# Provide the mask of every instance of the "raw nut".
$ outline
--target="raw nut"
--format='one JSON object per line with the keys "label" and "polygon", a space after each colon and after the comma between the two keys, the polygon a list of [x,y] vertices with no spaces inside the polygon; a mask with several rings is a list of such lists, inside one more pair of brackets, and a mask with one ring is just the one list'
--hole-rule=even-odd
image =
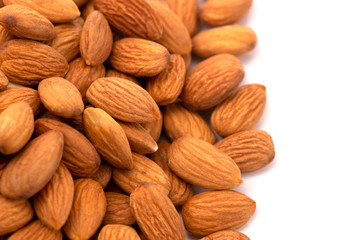
{"label": "raw nut", "polygon": [[104,110],[113,117],[120,120],[130,122],[151,122],[157,120],[161,117],[159,108],[148,92],[136,84],[127,80],[119,78],[100,78],[92,83],[86,94],[87,99],[93,106],[98,107]]}
{"label": "raw nut", "polygon": [[6,89],[9,83],[8,79],[7,78],[4,73],[0,70],[0,91],[2,91]]}
{"label": "raw nut", "polygon": [[188,31],[191,37],[193,35],[197,32],[199,26],[198,25],[198,20],[197,16],[198,10],[198,1],[196,0],[166,0],[166,4],[167,3],[169,8],[181,19]]}
{"label": "raw nut", "polygon": [[105,194],[107,202],[107,208],[105,216],[103,220],[103,225],[111,224],[115,224],[132,225],[135,223],[135,219],[131,212],[130,207],[130,197],[124,194],[113,192],[106,192]]}
{"label": "raw nut", "polygon": [[238,88],[234,91],[231,94],[228,98],[216,107],[211,116],[211,124],[215,131],[221,136],[225,137],[240,131],[249,130],[253,128],[257,123],[260,119],[263,113],[266,103],[266,90],[265,86],[258,84],[248,84]]}
{"label": "raw nut", "polygon": [[42,41],[43,40],[49,40],[55,38],[55,30],[53,24],[47,19],[36,11],[29,7],[24,6],[15,4],[14,5],[10,5],[0,8],[0,24],[5,28],[12,34],[20,38],[24,38]]}
{"label": "raw nut", "polygon": [[78,7],[80,7],[84,5],[90,1],[88,0],[73,0]]}
{"label": "raw nut", "polygon": [[129,170],[133,168],[133,163],[132,159],[130,146],[124,131],[120,125],[108,114],[103,110],[99,108],[89,107],[85,109],[83,116],[83,123],[85,132],[87,136],[91,141],[103,159],[109,163],[116,168],[126,169]]}
{"label": "raw nut", "polygon": [[153,98],[158,105],[167,105],[172,103],[176,101],[182,90],[185,82],[185,78],[186,70],[185,63],[181,55],[175,54],[171,54],[170,61],[166,68],[159,74],[156,76],[149,78],[146,83],[146,89]]}
{"label": "raw nut", "polygon": [[176,209],[171,201],[164,192],[160,190],[157,186],[147,182],[143,182],[130,194],[130,204],[131,210],[141,230],[145,235],[148,240],[185,240],[185,231],[180,217]]}
{"label": "raw nut", "polygon": [[75,187],[75,192],[74,199],[69,218],[63,228],[63,229],[67,236],[71,239],[89,239],[96,231],[100,226],[106,211],[106,201],[105,194],[102,188],[99,183],[89,178],[83,179],[78,179],[74,181]]}
{"label": "raw nut", "polygon": [[199,240],[250,240],[245,234],[232,230],[223,230],[209,235]]}
{"label": "raw nut", "polygon": [[68,70],[68,64],[65,58],[53,48],[38,42],[27,40],[15,39],[7,42],[0,46],[0,68],[8,78],[10,82],[11,82],[27,86],[33,86],[38,84],[42,79],[53,77],[63,77]]}
{"label": "raw nut", "polygon": [[53,240],[61,240],[63,239],[63,235],[61,231],[57,230],[51,229],[42,224],[39,220],[34,220],[28,225],[12,234],[8,239],[9,240],[25,240],[23,239],[30,240],[38,240],[42,239]]}
{"label": "raw nut", "polygon": [[41,191],[34,196],[32,200],[35,212],[37,216],[43,224],[50,228],[57,230],[60,230],[65,223],[70,213],[73,201],[74,193],[74,184],[73,179],[69,171],[63,163],[60,164],[50,181]]}
{"label": "raw nut", "polygon": [[235,25],[230,25],[232,26],[227,26],[215,28],[203,31],[193,37],[192,42],[193,49],[192,49],[195,54],[203,58],[207,58],[217,54],[221,54],[226,53],[231,54],[237,56],[243,55],[247,53],[255,48],[257,43],[257,37],[254,31],[250,28],[245,26]]}
{"label": "raw nut", "polygon": [[172,141],[184,136],[188,136],[201,139],[212,144],[214,144],[216,140],[216,136],[215,135],[207,123],[200,114],[194,111],[189,110],[185,108],[179,103],[175,103],[170,105],[166,106],[164,113],[164,129],[166,134],[170,139]]}
{"label": "raw nut", "polygon": [[95,11],[94,0],[89,0],[86,5],[81,8],[81,13],[82,17],[86,20],[86,19],[91,13],[91,12]]}
{"label": "raw nut", "polygon": [[80,115],[84,110],[84,106],[81,95],[75,85],[63,78],[59,77],[53,77],[41,81],[38,87],[38,91],[42,102],[48,111],[49,110],[52,114],[62,117],[67,118],[73,118]]}
{"label": "raw nut", "polygon": [[96,66],[102,64],[110,55],[112,49],[113,41],[113,37],[112,32],[108,23],[106,19],[102,13],[98,11],[93,11],[87,18],[83,27],[80,42],[80,50],[81,54],[85,61],[87,65]]}
{"label": "raw nut", "polygon": [[2,235],[13,232],[19,229],[25,225],[33,218],[34,214],[31,204],[29,200],[15,200],[9,199],[1,195],[0,196],[0,235]]}
{"label": "raw nut", "polygon": [[110,58],[110,63],[116,70],[138,77],[151,77],[157,75],[165,69],[168,64],[170,60],[170,55],[167,49],[163,46],[157,43],[147,40],[135,38],[124,38],[117,41],[113,44],[112,54]]}
{"label": "raw nut", "polygon": [[2,92],[0,92],[0,112],[4,111],[7,108],[12,104],[20,102],[24,102],[29,104],[35,116],[36,115],[40,110],[41,101],[39,96],[38,91],[35,90],[31,88],[23,87],[11,87]]}
{"label": "raw nut", "polygon": [[13,4],[17,4],[29,7],[33,9],[41,14],[54,23],[64,23],[69,22],[75,19],[80,16],[80,12],[73,0],[52,0],[51,2],[40,0],[3,0],[4,4],[7,5]]}
{"label": "raw nut", "polygon": [[140,240],[140,238],[135,230],[131,227],[125,225],[115,224],[110,224],[112,225],[107,225],[102,228],[99,235],[98,240],[110,240],[117,239],[136,240]]}
{"label": "raw nut", "polygon": [[231,135],[215,144],[217,148],[232,158],[236,163],[239,167],[242,173],[255,171],[264,167],[270,163],[274,158],[275,154],[274,145],[271,136],[267,132],[259,130],[251,130],[247,131],[242,131]]}
{"label": "raw nut", "polygon": [[163,116],[160,111],[160,115],[161,117],[157,120],[150,122],[145,123],[141,123],[141,124],[144,128],[153,138],[156,143],[159,139],[162,131],[163,121]]}
{"label": "raw nut", "polygon": [[96,181],[101,185],[103,189],[106,187],[110,180],[112,175],[112,167],[108,164],[106,162],[102,162],[98,170],[91,176],[90,177],[91,179]]}
{"label": "raw nut", "polygon": [[155,162],[161,167],[168,177],[170,181],[171,185],[169,196],[170,199],[173,203],[176,206],[185,204],[188,199],[193,196],[193,190],[192,185],[188,183],[181,179],[172,172],[168,165],[167,151],[170,145],[170,143],[164,141],[160,141],[158,151],[151,155],[151,159]]}
{"label": "raw nut", "polygon": [[114,77],[126,79],[131,81],[139,85],[140,85],[140,84],[135,77],[132,76],[118,71],[114,69],[108,69],[106,72],[106,77]]}
{"label": "raw nut", "polygon": [[244,18],[247,14],[252,5],[253,0],[207,0],[202,6],[199,18],[206,23],[212,26],[217,26],[235,23],[236,22]]}
{"label": "raw nut", "polygon": [[147,39],[152,40],[158,40],[162,36],[163,32],[163,27],[161,21],[150,6],[143,0],[134,0],[130,1],[126,0],[95,0],[95,8],[104,14],[109,23],[118,31],[124,36],[131,37],[138,37]]}
{"label": "raw nut", "polygon": [[59,121],[68,125],[80,132],[82,133],[84,132],[83,130],[82,119],[82,115],[79,115],[73,118],[64,118],[54,115],[51,113],[47,111],[43,113],[39,118],[47,118]]}
{"label": "raw nut", "polygon": [[13,35],[6,29],[0,25],[0,45],[1,45],[6,42],[12,39],[13,39]]}
{"label": "raw nut", "polygon": [[240,170],[233,160],[228,156],[209,143],[202,140],[190,137],[181,137],[174,141],[169,148],[167,153],[168,159],[168,165],[175,174],[187,182],[204,188],[211,189],[220,190],[233,188],[238,186],[242,183]]}
{"label": "raw nut", "polygon": [[185,227],[188,231],[194,234],[204,236],[222,230],[231,230],[239,228],[248,222],[248,221],[254,213],[256,208],[256,204],[252,199],[245,195],[234,191],[226,190],[224,191],[211,191],[198,194],[189,199],[182,209],[182,215]]}
{"label": "raw nut", "polygon": [[117,169],[113,169],[113,174],[112,178],[117,185],[127,193],[130,194],[140,183],[144,182],[148,182],[157,185],[162,192],[167,195],[171,188],[171,184],[168,177],[162,169],[154,162],[148,158],[144,156],[139,154],[133,153],[133,157],[134,167],[131,171]]}
{"label": "raw nut", "polygon": [[1,193],[6,197],[14,199],[25,199],[30,198],[46,186],[58,167],[63,153],[64,141],[63,133],[56,131],[50,131],[36,138],[27,144],[25,148],[10,161],[5,168],[1,178]]}
{"label": "raw nut", "polygon": [[89,140],[82,134],[73,128],[63,123],[56,120],[45,118],[41,118],[36,120],[35,125],[35,131],[37,135],[39,135],[51,130],[55,130],[63,133],[64,137],[64,152],[63,156],[62,161],[69,170],[74,177],[88,177],[94,174],[98,169],[100,165],[101,161],[99,156],[96,150]]}
{"label": "raw nut", "polygon": [[191,53],[189,53],[182,55],[183,58],[185,63],[186,69],[187,70],[188,70],[191,64],[192,58],[192,57]]}

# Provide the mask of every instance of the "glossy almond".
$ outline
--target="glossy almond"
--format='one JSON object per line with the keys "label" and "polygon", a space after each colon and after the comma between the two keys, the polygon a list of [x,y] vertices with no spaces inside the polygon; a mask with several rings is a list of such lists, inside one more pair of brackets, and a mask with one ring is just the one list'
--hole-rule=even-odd
{"label": "glossy almond", "polygon": [[40,108],[41,102],[39,95],[37,91],[31,88],[23,87],[11,87],[2,92],[0,92],[0,112],[1,112],[6,109],[6,108],[12,104],[20,102],[24,102],[29,104],[35,116],[39,112]]}
{"label": "glossy almond", "polygon": [[9,240],[25,240],[23,239],[30,240],[37,240],[41,239],[54,240],[61,240],[63,239],[63,235],[61,231],[57,230],[51,229],[42,224],[39,220],[34,220],[28,225],[12,234],[8,239]]}
{"label": "glossy almond", "polygon": [[9,83],[8,79],[2,71],[0,69],[0,92],[6,89]]}
{"label": "glossy almond", "polygon": [[90,178],[96,181],[104,188],[106,187],[110,180],[112,175],[112,167],[108,164],[106,162],[102,162],[99,168],[94,174],[90,176]]}
{"label": "glossy almond", "polygon": [[167,3],[169,8],[181,19],[188,31],[191,37],[193,35],[197,32],[198,28],[198,20],[197,16],[198,12],[198,1],[196,0],[166,0],[166,4]]}
{"label": "glossy almond", "polygon": [[256,208],[256,204],[252,199],[245,195],[234,191],[227,190],[223,191],[211,191],[198,194],[189,199],[182,209],[182,215],[185,227],[191,233],[204,236],[222,230],[233,230],[239,228],[248,222],[248,221],[254,213]]}
{"label": "glossy almond", "polygon": [[112,192],[106,192],[105,194],[107,202],[107,208],[105,216],[103,220],[103,225],[112,224],[117,224],[132,225],[135,223],[135,219],[131,212],[130,207],[130,197],[124,194]]}
{"label": "glossy almond", "polygon": [[0,24],[0,45],[1,45],[6,42],[12,39],[13,39],[13,35],[6,29],[2,26]]}
{"label": "glossy almond", "polygon": [[266,103],[266,89],[264,85],[258,84],[249,84],[238,88],[229,96],[226,100],[216,107],[211,116],[211,124],[215,131],[221,136],[228,136],[237,132],[248,130],[252,129],[257,123],[260,119],[264,110]]}
{"label": "glossy almond", "polygon": [[125,225],[115,224],[110,224],[112,225],[107,225],[102,228],[99,235],[98,240],[110,240],[117,239],[136,240],[140,240],[140,238],[135,230],[131,227]]}
{"label": "glossy almond", "polygon": [[245,234],[232,230],[223,230],[209,235],[201,239],[202,240],[250,240]]}
{"label": "glossy almond", "polygon": [[106,72],[106,77],[114,77],[126,79],[131,81],[139,85],[140,85],[140,84],[135,77],[132,76],[118,71],[114,69],[108,69]]}
{"label": "glossy almond", "polygon": [[150,122],[145,123],[141,123],[141,124],[148,133],[152,136],[156,143],[158,141],[161,135],[163,124],[163,116],[160,111],[160,115],[161,117],[157,120]]}

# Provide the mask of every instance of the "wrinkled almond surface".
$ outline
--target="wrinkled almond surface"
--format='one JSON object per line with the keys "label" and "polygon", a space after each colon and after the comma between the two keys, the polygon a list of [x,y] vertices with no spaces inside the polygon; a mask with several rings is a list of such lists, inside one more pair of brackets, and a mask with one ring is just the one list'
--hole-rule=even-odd
{"label": "wrinkled almond surface", "polygon": [[198,1],[196,0],[166,0],[166,4],[167,3],[169,8],[181,19],[188,31],[191,36],[195,34],[197,32],[198,28],[198,21],[197,17],[198,11]]}
{"label": "wrinkled almond surface", "polygon": [[130,197],[124,194],[113,192],[106,192],[105,194],[107,202],[107,208],[105,216],[103,220],[103,224],[105,225],[110,224],[117,224],[132,225],[135,223],[135,219],[131,212],[130,207]]}
{"label": "wrinkled almond surface", "polygon": [[40,108],[41,102],[39,95],[37,91],[31,88],[23,87],[11,87],[2,92],[0,92],[0,112],[1,112],[6,109],[6,108],[12,104],[20,102],[25,102],[29,104],[35,116],[39,112]]}
{"label": "wrinkled almond surface", "polygon": [[250,240],[245,234],[232,230],[223,230],[225,231],[220,231],[209,235],[201,239],[202,240]]}
{"label": "wrinkled almond surface", "polygon": [[140,240],[140,238],[135,230],[131,227],[125,225],[115,224],[111,224],[104,226],[101,230],[98,239],[99,240],[110,240],[117,239],[136,240]]}
{"label": "wrinkled almond surface", "polygon": [[96,181],[104,188],[106,187],[110,180],[112,175],[112,168],[110,165],[103,161],[100,166],[98,170],[92,175],[91,174],[90,178]]}
{"label": "wrinkled almond surface", "polygon": [[41,239],[54,240],[61,240],[63,239],[63,235],[61,231],[57,230],[51,229],[42,224],[40,220],[34,220],[28,225],[12,234],[8,239],[9,240],[25,240],[23,239],[30,240],[37,240]]}

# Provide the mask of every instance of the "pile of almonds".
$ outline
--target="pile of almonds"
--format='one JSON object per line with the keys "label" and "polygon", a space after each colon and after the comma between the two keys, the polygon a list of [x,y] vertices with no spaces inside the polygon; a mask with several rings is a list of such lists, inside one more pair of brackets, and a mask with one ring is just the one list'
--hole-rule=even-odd
{"label": "pile of almonds", "polygon": [[[1,0],[0,8],[0,239],[19,240],[95,239],[106,240],[114,239],[185,240],[185,229],[198,239],[211,240],[250,239],[244,234],[234,231],[248,222],[257,207],[250,197],[231,189],[242,184],[241,172],[252,172],[264,167],[274,159],[273,140],[267,132],[252,129],[260,119],[266,103],[266,89],[258,83],[238,86],[244,77],[244,69],[237,56],[245,54],[254,48],[257,41],[255,33],[250,28],[234,24],[245,16],[252,4],[252,0],[208,0],[200,7],[197,0]],[[211,112],[211,128],[199,112],[206,109]],[[188,72],[193,54],[204,59]],[[199,19],[213,28],[198,33]],[[194,195],[193,185],[212,190]],[[159,140],[163,128],[171,143]],[[212,128],[224,139],[216,143],[216,136]],[[182,220],[177,209],[182,211]]]}

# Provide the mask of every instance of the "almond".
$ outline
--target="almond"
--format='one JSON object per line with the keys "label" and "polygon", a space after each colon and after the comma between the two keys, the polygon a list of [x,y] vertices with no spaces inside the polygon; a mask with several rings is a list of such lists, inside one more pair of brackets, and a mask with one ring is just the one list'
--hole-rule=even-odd
{"label": "almond", "polygon": [[163,27],[161,21],[149,5],[143,0],[134,0],[130,1],[124,0],[95,0],[95,6],[98,10],[104,14],[110,24],[111,25],[124,36],[133,37],[138,37],[147,39],[152,40],[158,40],[162,36],[163,32]]}
{"label": "almond", "polygon": [[54,115],[51,113],[47,111],[40,116],[40,118],[47,118],[59,121],[68,125],[80,132],[82,133],[84,132],[82,122],[82,115],[79,115],[73,118],[64,118]]}
{"label": "almond", "polygon": [[81,95],[75,85],[63,78],[57,77],[53,77],[41,81],[38,87],[40,98],[45,107],[52,113],[59,116],[66,118],[72,118],[80,115],[84,111],[84,106]]}
{"label": "almond", "polygon": [[234,191],[226,190],[224,191],[211,191],[198,194],[189,199],[182,209],[182,215],[185,227],[188,231],[194,234],[204,236],[222,230],[231,230],[239,228],[248,222],[248,221],[254,213],[256,208],[256,204],[252,199],[245,195]]}
{"label": "almond", "polygon": [[112,224],[117,224],[132,225],[135,223],[135,219],[131,212],[130,207],[130,197],[124,194],[112,192],[106,192],[105,194],[107,202],[107,208],[105,216],[103,220],[103,225]]}
{"label": "almond", "polygon": [[73,179],[69,171],[64,164],[60,163],[58,168],[48,184],[38,193],[34,196],[32,202],[37,216],[41,221],[46,226],[53,229],[60,230],[65,223],[70,213],[74,195],[74,186]]}
{"label": "almond", "polygon": [[39,135],[51,130],[55,130],[63,133],[64,137],[64,152],[62,160],[73,176],[78,177],[88,177],[94,174],[98,169],[100,165],[100,158],[97,152],[94,147],[88,139],[83,135],[79,132],[73,128],[65,124],[55,120],[46,118],[41,118],[35,121],[35,131],[37,135]]}
{"label": "almond", "polygon": [[51,229],[42,224],[39,220],[34,220],[28,225],[12,234],[8,239],[9,240],[25,240],[23,239],[30,240],[37,240],[41,239],[54,240],[61,240],[63,239],[63,235],[61,231],[57,230]]}
{"label": "almond", "polygon": [[74,181],[75,187],[75,192],[74,199],[69,218],[63,228],[63,229],[67,236],[71,239],[89,239],[96,231],[100,226],[106,211],[106,201],[105,194],[100,184],[95,181],[91,179],[86,178],[84,179],[78,179]]}
{"label": "almond", "polygon": [[17,199],[23,198],[23,199],[31,197],[45,187],[55,172],[59,165],[63,153],[64,139],[62,132],[50,131],[36,138],[27,144],[25,148],[10,161],[4,170],[1,180],[1,190],[3,195],[10,198]]}
{"label": "almond", "polygon": [[99,235],[98,240],[108,240],[117,239],[136,240],[140,240],[140,238],[135,230],[129,226],[117,224],[113,224],[111,225],[107,225],[102,228]]}
{"label": "almond", "polygon": [[183,54],[182,56],[184,60],[186,68],[186,70],[188,70],[190,66],[192,60],[192,56],[191,53],[186,53],[188,54]]}
{"label": "almond", "polygon": [[98,11],[93,11],[87,18],[83,27],[80,42],[80,50],[81,54],[85,61],[87,65],[96,66],[102,64],[110,55],[112,48],[113,43],[113,39],[112,32],[108,23],[106,19],[102,13]]}
{"label": "almond", "polygon": [[36,11],[31,8],[25,6],[14,4],[15,5],[10,5],[0,8],[0,24],[5,28],[12,34],[20,38],[26,38],[36,40],[49,40],[55,37],[55,30],[53,24],[47,19]]}
{"label": "almond", "polygon": [[102,108],[104,110],[113,117],[122,121],[135,122],[149,122],[157,120],[160,118],[160,111],[157,105],[150,95],[142,88],[136,84],[120,78],[100,78],[92,83],[87,92],[86,96],[89,102],[96,107]]}
{"label": "almond", "polygon": [[17,152],[24,147],[31,137],[34,129],[34,116],[31,107],[27,103],[23,102],[19,102],[11,105],[6,109],[0,113],[0,152],[7,155],[12,154]]}
{"label": "almond", "polygon": [[6,109],[6,108],[12,104],[20,102],[24,102],[29,104],[35,116],[36,115],[40,110],[41,101],[39,96],[38,91],[35,90],[31,88],[23,87],[11,87],[2,92],[0,92],[0,112],[1,112]]}
{"label": "almond", "polygon": [[160,239],[165,240],[185,240],[185,231],[180,217],[176,209],[167,195],[156,186],[150,183],[144,182],[139,185],[130,195],[130,204],[131,210],[141,230],[145,235],[148,240],[156,240]]}
{"label": "almond", "polygon": [[106,72],[106,77],[114,77],[126,79],[131,81],[139,85],[140,85],[140,84],[135,77],[132,76],[118,71],[114,69],[108,69]]}
{"label": "almond", "polygon": [[216,136],[210,128],[206,121],[204,120],[200,114],[194,111],[189,110],[185,108],[179,103],[174,103],[166,107],[164,113],[164,128],[165,132],[172,142],[173,141],[184,136],[188,136],[201,139],[212,144],[214,144],[216,140]]}
{"label": "almond", "polygon": [[181,137],[174,141],[169,148],[167,153],[168,159],[168,165],[175,174],[184,180],[192,184],[205,188],[218,190],[234,188],[238,186],[242,183],[240,170],[232,159],[212,145],[202,140],[190,137]]}
{"label": "almond", "polygon": [[237,132],[248,130],[252,129],[260,119],[264,110],[266,103],[266,90],[265,86],[258,84],[250,84],[237,88],[226,100],[216,107],[211,116],[211,124],[215,131],[221,136],[228,136]]}
{"label": "almond", "polygon": [[223,230],[225,231],[220,231],[209,235],[201,239],[202,240],[250,240],[245,234],[232,230]]}
{"label": "almond", "polygon": [[116,41],[113,46],[112,53],[110,60],[111,65],[117,70],[137,77],[149,77],[154,76],[158,74],[164,70],[168,64],[170,60],[170,55],[167,49],[161,45],[157,43],[148,40],[133,38],[123,38],[123,39]]}
{"label": "almond", "polygon": [[193,48],[193,52],[197,55],[203,58],[207,58],[217,54],[221,54],[226,53],[231,54],[237,56],[243,55],[254,49],[257,43],[257,37],[255,33],[251,28],[245,26],[235,25],[227,26],[209,29],[202,32],[193,37],[192,42]]}
{"label": "almond", "polygon": [[198,1],[196,0],[166,0],[167,3],[169,8],[181,19],[188,31],[191,37],[193,35],[197,32],[199,26],[198,25],[198,20],[197,16],[198,10]]}
{"label": "almond", "polygon": [[90,178],[96,181],[104,188],[106,187],[110,180],[112,175],[112,167],[105,162],[102,162],[99,168],[94,174],[90,176]]}
{"label": "almond", "polygon": [[46,78],[55,77],[59,76],[60,77],[64,76],[68,69],[68,65],[66,59],[58,52],[54,49],[44,44],[28,40],[14,39],[7,42],[0,46],[0,70],[2,70],[11,82],[28,86],[36,85],[42,80]]}
{"label": "almond", "polygon": [[78,7],[80,7],[84,5],[88,2],[90,1],[87,0],[73,0]]}
{"label": "almond", "polygon": [[0,69],[0,91],[2,91],[6,89],[9,83],[8,79],[2,71]]}
{"label": "almond", "polygon": [[12,39],[13,39],[13,35],[6,29],[0,25],[0,45],[1,45],[6,42]]}
{"label": "almond", "polygon": [[145,123],[141,123],[141,124],[148,133],[152,136],[156,143],[159,139],[161,134],[163,123],[163,116],[160,111],[160,115],[161,117],[157,120],[150,122]]}

